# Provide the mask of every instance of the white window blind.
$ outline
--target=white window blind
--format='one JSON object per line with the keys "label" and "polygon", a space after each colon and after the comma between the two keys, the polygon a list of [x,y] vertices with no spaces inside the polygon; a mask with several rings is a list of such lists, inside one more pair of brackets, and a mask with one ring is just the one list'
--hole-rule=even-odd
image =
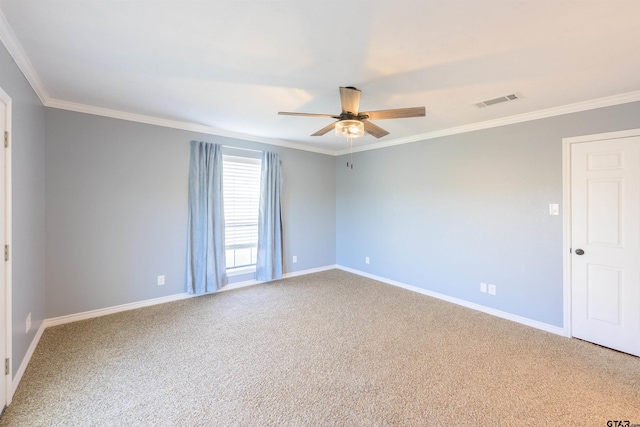
{"label": "white window blind", "polygon": [[226,262],[226,269],[232,269],[255,266],[257,253],[259,201],[260,189],[261,159],[224,155],[223,160],[223,181],[225,228]]}

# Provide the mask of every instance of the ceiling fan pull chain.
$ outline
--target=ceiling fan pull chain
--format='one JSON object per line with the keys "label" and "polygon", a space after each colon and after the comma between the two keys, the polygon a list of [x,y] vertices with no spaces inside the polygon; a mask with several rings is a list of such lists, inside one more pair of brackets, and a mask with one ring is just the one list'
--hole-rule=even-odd
{"label": "ceiling fan pull chain", "polygon": [[350,148],[350,168],[353,169],[353,137],[349,136],[351,137],[348,137],[348,140]]}
{"label": "ceiling fan pull chain", "polygon": [[[351,156],[347,161],[346,164],[348,169],[350,166],[350,164]],[[351,137],[347,135],[347,142],[349,145],[350,138]]]}

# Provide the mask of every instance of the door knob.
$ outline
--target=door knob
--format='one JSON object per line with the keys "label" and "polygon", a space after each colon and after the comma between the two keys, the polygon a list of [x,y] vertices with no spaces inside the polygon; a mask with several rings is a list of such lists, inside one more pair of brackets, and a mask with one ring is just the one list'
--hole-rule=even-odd
{"label": "door knob", "polygon": [[584,254],[584,250],[580,249],[576,249],[575,252],[578,255],[582,255]]}

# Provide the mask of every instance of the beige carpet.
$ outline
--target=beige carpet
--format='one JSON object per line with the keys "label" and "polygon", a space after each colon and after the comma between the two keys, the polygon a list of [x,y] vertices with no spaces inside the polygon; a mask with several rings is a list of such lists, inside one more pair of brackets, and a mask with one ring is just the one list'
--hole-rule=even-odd
{"label": "beige carpet", "polygon": [[316,426],[468,425],[485,426],[511,425],[606,426],[608,420],[626,420],[640,424],[640,359],[574,339],[568,339],[337,270],[136,310],[51,328],[46,330],[9,408],[0,421],[0,426]]}

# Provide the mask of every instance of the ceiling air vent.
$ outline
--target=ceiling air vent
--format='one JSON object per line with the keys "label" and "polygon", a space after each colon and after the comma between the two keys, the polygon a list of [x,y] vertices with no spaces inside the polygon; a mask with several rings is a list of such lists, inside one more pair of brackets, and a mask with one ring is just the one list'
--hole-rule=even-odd
{"label": "ceiling air vent", "polygon": [[520,95],[513,93],[515,94],[511,94],[492,99],[476,103],[474,105],[479,108],[483,108],[489,106],[504,102],[511,101],[515,100],[520,98]]}

